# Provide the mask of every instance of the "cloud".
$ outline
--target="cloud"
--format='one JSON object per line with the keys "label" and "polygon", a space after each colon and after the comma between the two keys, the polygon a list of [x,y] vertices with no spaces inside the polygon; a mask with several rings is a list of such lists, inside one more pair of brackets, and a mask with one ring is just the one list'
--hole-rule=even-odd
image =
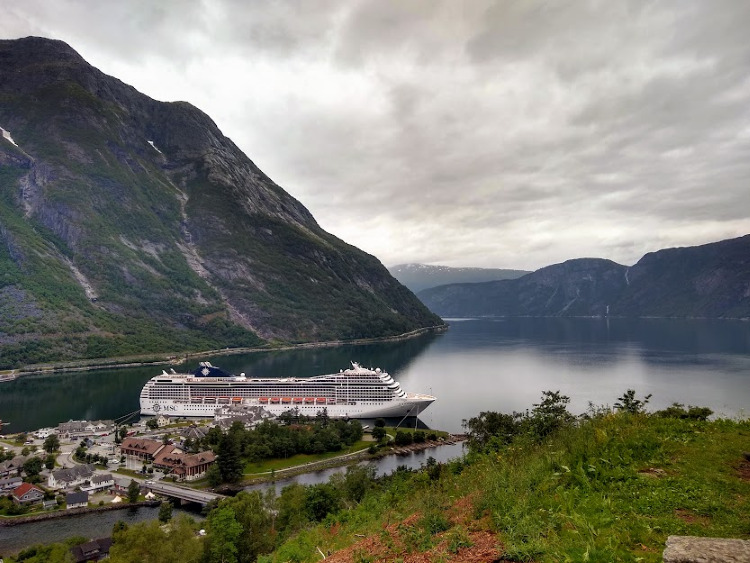
{"label": "cloud", "polygon": [[749,233],[750,178],[750,43],[746,42],[750,5],[729,0],[710,2],[490,1],[416,0],[408,3],[375,0],[248,3],[237,0],[103,3],[92,0],[29,1],[8,5],[0,29],[5,38],[37,33],[66,40],[90,62],[159,100],[185,99],[204,110],[273,179],[309,207],[322,227],[391,264],[406,262],[533,268],[579,256],[601,256],[630,265],[645,252],[668,246],[703,243]]}

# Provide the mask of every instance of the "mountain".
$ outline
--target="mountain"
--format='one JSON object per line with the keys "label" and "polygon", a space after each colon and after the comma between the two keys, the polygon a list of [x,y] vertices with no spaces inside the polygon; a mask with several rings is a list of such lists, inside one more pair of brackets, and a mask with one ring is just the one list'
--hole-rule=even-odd
{"label": "mountain", "polygon": [[519,270],[480,268],[436,266],[421,264],[410,263],[389,267],[389,272],[400,282],[415,293],[419,292],[425,289],[442,285],[457,283],[474,283],[517,278],[529,273],[528,271]]}
{"label": "mountain", "polygon": [[36,361],[250,345],[262,342],[303,342],[393,335],[442,323],[375,258],[323,231],[306,208],[267,177],[204,113],[185,102],[160,103],[94,68],[64,42],[32,37],[0,41],[0,320],[0,367]]}
{"label": "mountain", "polygon": [[517,279],[475,284],[454,284],[421,291],[418,296],[433,311],[444,317],[483,316],[568,316],[679,317],[750,318],[750,234],[743,237],[694,247],[666,249],[647,254],[630,268],[604,259],[577,259],[543,268]]}

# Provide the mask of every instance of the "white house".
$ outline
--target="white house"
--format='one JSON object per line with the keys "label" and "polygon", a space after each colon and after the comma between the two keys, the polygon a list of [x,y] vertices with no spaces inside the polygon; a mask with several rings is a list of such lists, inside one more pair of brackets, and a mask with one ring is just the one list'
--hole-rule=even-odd
{"label": "white house", "polygon": [[106,490],[112,488],[114,485],[114,477],[108,473],[106,474],[94,474],[87,483],[81,486],[82,491],[93,492],[101,490]]}
{"label": "white house", "polygon": [[64,489],[73,488],[77,486],[82,485],[91,479],[94,475],[94,465],[78,465],[76,466],[52,471],[48,478],[48,488],[55,489]]}

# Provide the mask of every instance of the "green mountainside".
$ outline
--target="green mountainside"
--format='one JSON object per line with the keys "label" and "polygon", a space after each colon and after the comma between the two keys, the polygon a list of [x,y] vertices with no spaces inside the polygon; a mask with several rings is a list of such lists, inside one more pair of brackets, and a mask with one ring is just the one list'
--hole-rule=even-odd
{"label": "green mountainside", "polygon": [[546,267],[517,279],[473,284],[452,284],[422,291],[417,295],[433,311],[442,316],[574,316],[671,317],[750,318],[750,234],[743,237],[694,247],[667,249],[647,254],[633,266],[628,267],[603,259],[577,259]]}
{"label": "green mountainside", "polygon": [[94,68],[63,42],[33,37],[0,42],[0,252],[0,368],[38,361],[254,345],[265,341],[304,342],[394,335],[441,323],[373,257],[323,231],[306,208],[263,174],[203,113],[186,102],[160,103]]}
{"label": "green mountainside", "polygon": [[507,279],[515,279],[531,272],[521,270],[486,268],[437,266],[412,263],[389,267],[390,273],[400,282],[415,293],[425,289],[442,285],[457,283],[475,283]]}

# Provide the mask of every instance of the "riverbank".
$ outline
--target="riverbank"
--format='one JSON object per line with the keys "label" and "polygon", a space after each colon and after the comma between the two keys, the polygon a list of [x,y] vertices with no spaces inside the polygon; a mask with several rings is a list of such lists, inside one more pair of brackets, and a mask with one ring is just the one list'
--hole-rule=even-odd
{"label": "riverbank", "polygon": [[443,325],[423,328],[394,336],[293,344],[271,345],[255,347],[221,349],[189,352],[154,354],[121,357],[86,359],[63,362],[39,364],[33,364],[10,370],[0,370],[0,377],[7,377],[9,381],[18,377],[29,375],[87,371],[166,365],[179,365],[188,361],[209,357],[278,351],[290,351],[389,342],[396,342],[416,337],[433,332],[442,332],[448,329],[448,325]]}
{"label": "riverbank", "polygon": [[130,508],[151,507],[160,506],[161,500],[150,500],[133,503],[126,503],[110,504],[103,506],[89,507],[85,507],[45,512],[24,516],[0,516],[0,528],[5,527],[9,527],[36,522],[77,516],[94,513],[106,512]]}
{"label": "riverbank", "polygon": [[375,453],[371,453],[367,450],[362,450],[353,453],[281,469],[250,477],[235,485],[223,485],[216,488],[215,492],[222,494],[236,494],[248,487],[265,483],[271,483],[280,479],[288,479],[309,473],[335,468],[344,467],[364,461],[376,461],[391,456],[402,456],[422,451],[456,444],[465,441],[466,436],[461,434],[454,434],[441,441],[427,441],[420,443],[403,446],[394,446],[382,448]]}

